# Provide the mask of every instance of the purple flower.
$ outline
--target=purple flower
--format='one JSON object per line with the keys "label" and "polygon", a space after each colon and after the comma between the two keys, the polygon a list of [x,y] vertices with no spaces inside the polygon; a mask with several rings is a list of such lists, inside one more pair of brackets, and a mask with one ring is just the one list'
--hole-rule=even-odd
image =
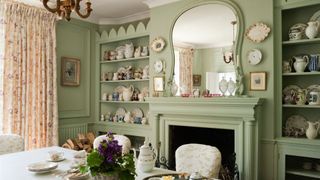
{"label": "purple flower", "polygon": [[104,158],[104,163],[107,164],[114,164],[118,158],[122,156],[122,146],[118,144],[118,141],[113,139],[113,135],[108,133],[107,136],[108,137],[107,140],[103,140],[99,145],[98,150],[99,154]]}

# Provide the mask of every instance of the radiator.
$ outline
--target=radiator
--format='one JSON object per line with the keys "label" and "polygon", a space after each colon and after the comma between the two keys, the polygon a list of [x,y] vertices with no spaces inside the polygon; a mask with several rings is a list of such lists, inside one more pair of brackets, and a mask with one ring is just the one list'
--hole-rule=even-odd
{"label": "radiator", "polygon": [[88,126],[87,123],[83,123],[81,124],[63,125],[59,126],[59,142],[60,146],[64,143],[65,143],[67,139],[71,138],[75,138],[80,133],[87,133]]}

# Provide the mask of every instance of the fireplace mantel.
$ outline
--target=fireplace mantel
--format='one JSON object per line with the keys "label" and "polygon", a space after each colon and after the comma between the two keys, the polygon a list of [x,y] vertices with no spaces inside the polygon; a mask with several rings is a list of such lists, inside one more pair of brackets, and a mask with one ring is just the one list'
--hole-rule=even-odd
{"label": "fireplace mantel", "polygon": [[259,136],[258,129],[258,122],[262,101],[260,98],[248,97],[225,97],[203,98],[192,98],[170,97],[150,97],[146,99],[150,106],[150,123],[153,131],[152,140],[153,144],[157,144],[161,141],[160,155],[168,158],[168,150],[169,126],[182,126],[201,127],[221,129],[230,129],[235,131],[235,151],[237,154],[237,163],[239,167],[240,175],[241,179],[252,180],[257,179],[258,173],[258,140]]}

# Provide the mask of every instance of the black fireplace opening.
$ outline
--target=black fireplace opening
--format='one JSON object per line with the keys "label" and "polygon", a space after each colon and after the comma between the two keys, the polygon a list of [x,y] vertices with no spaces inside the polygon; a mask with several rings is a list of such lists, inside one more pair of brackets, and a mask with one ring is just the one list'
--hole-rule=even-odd
{"label": "black fireplace opening", "polygon": [[175,152],[178,147],[185,144],[191,143],[195,143],[209,145],[213,146],[219,149],[221,153],[222,159],[222,164],[226,164],[229,158],[231,157],[235,150],[234,146],[235,142],[234,135],[234,130],[223,129],[209,128],[198,127],[180,126],[169,126],[169,150],[168,163],[169,169],[175,170]]}

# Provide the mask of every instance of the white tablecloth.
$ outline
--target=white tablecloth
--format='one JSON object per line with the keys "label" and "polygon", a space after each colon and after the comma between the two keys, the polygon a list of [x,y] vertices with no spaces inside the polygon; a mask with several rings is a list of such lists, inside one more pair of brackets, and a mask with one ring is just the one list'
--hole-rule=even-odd
{"label": "white tablecloth", "polygon": [[[21,152],[3,155],[0,155],[0,180],[57,180],[62,178],[56,176],[71,168],[70,167],[73,159],[73,153],[76,151],[66,149],[59,147],[50,147],[48,148],[36,149],[36,150]],[[48,158],[48,151],[60,151],[64,152],[65,160],[58,163],[58,168],[48,173],[42,174],[38,174],[30,172],[26,169],[27,165],[32,163],[46,161]],[[138,177],[136,177],[136,180],[141,180],[145,177],[158,174],[171,173],[175,171],[164,170],[166,169],[155,168],[152,172],[148,173],[143,173],[136,170]]]}

